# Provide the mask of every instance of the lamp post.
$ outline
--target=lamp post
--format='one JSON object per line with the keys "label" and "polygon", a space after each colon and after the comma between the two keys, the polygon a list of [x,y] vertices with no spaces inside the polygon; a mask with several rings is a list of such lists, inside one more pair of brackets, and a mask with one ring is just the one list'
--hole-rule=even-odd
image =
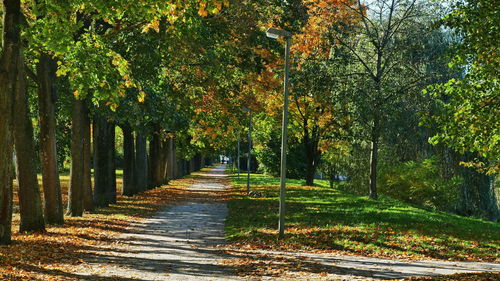
{"label": "lamp post", "polygon": [[252,126],[252,110],[248,108],[244,107],[243,106],[243,110],[249,112],[249,122],[248,141],[248,148],[247,167],[247,193],[250,193],[250,173],[251,157],[252,139],[251,140]]}
{"label": "lamp post", "polygon": [[280,37],[284,37],[286,41],[285,52],[284,93],[283,119],[282,120],[282,133],[281,156],[281,172],[280,183],[279,206],[279,224],[278,228],[279,232],[279,238],[284,238],[285,224],[284,218],[285,216],[285,205],[286,183],[286,165],[287,143],[288,110],[289,100],[288,98],[289,94],[290,49],[290,44],[292,33],[284,30],[269,28],[266,33],[267,37],[271,38],[276,39]]}

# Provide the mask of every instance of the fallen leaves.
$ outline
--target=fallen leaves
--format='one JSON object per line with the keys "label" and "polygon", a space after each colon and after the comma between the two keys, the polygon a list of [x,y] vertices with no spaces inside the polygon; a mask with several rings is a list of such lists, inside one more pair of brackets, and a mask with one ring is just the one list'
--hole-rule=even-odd
{"label": "fallen leaves", "polygon": [[[83,277],[73,272],[75,266],[86,263],[86,259],[93,253],[107,247],[114,247],[124,242],[114,239],[121,233],[130,232],[135,224],[152,215],[165,206],[183,200],[189,196],[186,188],[196,182],[196,178],[192,176],[182,179],[174,180],[167,186],[147,191],[132,197],[117,197],[117,203],[107,208],[99,209],[92,213],[85,213],[83,217],[66,217],[66,224],[58,226],[56,225],[48,226],[46,233],[14,233],[13,238],[13,244],[8,246],[0,246],[0,280],[79,280]],[[18,229],[19,215],[15,214],[13,222],[13,230]],[[100,277],[92,277],[91,280],[100,280]],[[66,193],[66,186],[63,185],[63,192]],[[64,201],[67,197],[65,193]]]}

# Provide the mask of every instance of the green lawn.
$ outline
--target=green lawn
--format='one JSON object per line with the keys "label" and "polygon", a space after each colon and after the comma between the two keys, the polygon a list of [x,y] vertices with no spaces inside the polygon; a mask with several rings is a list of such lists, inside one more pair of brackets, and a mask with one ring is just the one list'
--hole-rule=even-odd
{"label": "green lawn", "polygon": [[278,201],[278,191],[279,179],[264,175],[252,174],[252,190],[258,193],[255,197],[246,196],[246,176],[242,176],[238,181],[236,174],[229,177],[233,187],[229,204],[229,215],[226,222],[226,235],[229,240],[239,246],[257,247],[287,250],[334,250],[343,252],[375,256],[414,258],[431,258],[457,260],[475,260],[500,261],[500,224],[462,217],[447,213],[421,209],[384,196],[377,202],[364,197],[349,194],[336,188],[330,189],[327,181],[315,181],[319,186],[312,187],[302,186],[303,180],[287,180],[287,194],[286,239],[277,241]]}

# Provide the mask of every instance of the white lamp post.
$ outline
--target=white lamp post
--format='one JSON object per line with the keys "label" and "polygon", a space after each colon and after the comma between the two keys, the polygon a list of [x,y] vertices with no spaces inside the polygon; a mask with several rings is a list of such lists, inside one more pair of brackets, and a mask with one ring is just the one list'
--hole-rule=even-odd
{"label": "white lamp post", "polygon": [[284,238],[285,224],[284,220],[285,214],[285,205],[286,183],[286,165],[287,143],[288,110],[288,106],[289,102],[288,100],[289,92],[289,79],[290,57],[290,44],[292,33],[284,30],[280,30],[272,28],[269,28],[266,33],[267,37],[275,39],[282,37],[286,38],[285,57],[285,63],[284,86],[284,104],[283,109],[282,132],[281,157],[281,171],[280,184],[279,207],[279,238]]}

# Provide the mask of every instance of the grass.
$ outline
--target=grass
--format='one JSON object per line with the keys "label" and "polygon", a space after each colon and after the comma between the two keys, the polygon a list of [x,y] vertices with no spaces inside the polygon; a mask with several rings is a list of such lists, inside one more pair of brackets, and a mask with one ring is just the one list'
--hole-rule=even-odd
{"label": "grass", "polygon": [[330,189],[327,181],[316,180],[317,187],[303,186],[304,180],[287,180],[286,221],[286,237],[282,240],[277,240],[278,204],[278,192],[279,178],[258,174],[252,174],[251,188],[257,195],[249,198],[246,193],[246,177],[237,178],[235,174],[229,178],[233,187],[229,204],[229,215],[226,222],[226,233],[228,240],[238,247],[245,247],[290,250],[321,251],[337,251],[347,254],[355,254],[416,259],[428,258],[454,260],[500,261],[500,224],[484,221],[478,219],[462,217],[444,212],[432,211],[412,206],[390,198],[384,197],[377,201],[347,193],[336,188]]}

